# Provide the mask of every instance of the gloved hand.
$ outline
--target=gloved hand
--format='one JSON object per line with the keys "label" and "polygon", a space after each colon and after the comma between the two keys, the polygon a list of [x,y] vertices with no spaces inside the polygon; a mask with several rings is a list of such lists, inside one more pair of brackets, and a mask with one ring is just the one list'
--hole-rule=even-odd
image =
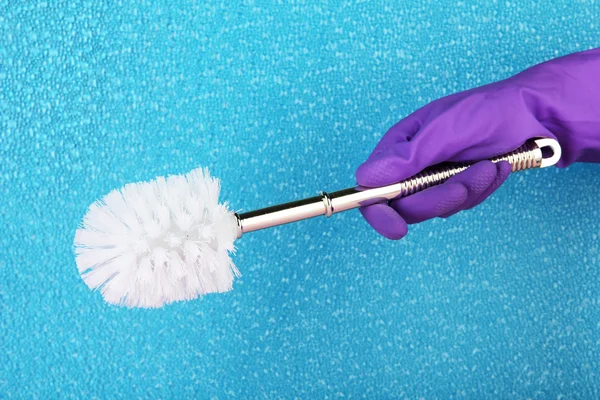
{"label": "gloved hand", "polygon": [[[453,162],[483,160],[514,150],[533,137],[546,137],[558,140],[562,148],[562,156],[557,166],[565,167],[574,162],[600,162],[600,48],[565,56],[532,67],[508,79],[445,97],[428,104],[394,125],[383,137],[367,160],[356,171],[357,184],[367,187],[377,187],[399,182],[432,165],[448,161]],[[407,234],[407,224],[417,223],[435,217],[447,217],[457,212],[474,207],[491,195],[506,179],[510,173],[510,165],[505,162],[494,164],[489,161],[481,161],[443,184],[404,198],[360,208],[362,215],[377,232],[390,239],[400,239]]]}

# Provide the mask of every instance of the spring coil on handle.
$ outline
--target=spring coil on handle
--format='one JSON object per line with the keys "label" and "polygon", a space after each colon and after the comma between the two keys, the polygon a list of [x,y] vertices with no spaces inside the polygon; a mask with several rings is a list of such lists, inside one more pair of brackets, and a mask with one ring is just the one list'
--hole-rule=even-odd
{"label": "spring coil on handle", "polygon": [[527,143],[522,146],[516,150],[507,154],[491,159],[492,162],[508,161],[512,167],[512,172],[520,171],[522,170],[534,168],[539,166],[540,160],[535,151],[539,151],[537,147],[530,143]]}
{"label": "spring coil on handle", "polygon": [[[403,182],[401,192],[398,197],[402,197],[410,195],[432,186],[442,183],[451,177],[467,169],[473,163],[454,163],[449,166],[443,165],[427,169]],[[509,153],[491,159],[489,160],[495,163],[502,161],[506,161],[510,163],[512,168],[512,172],[538,167],[540,163],[539,150],[534,144],[528,142],[517,149]]]}

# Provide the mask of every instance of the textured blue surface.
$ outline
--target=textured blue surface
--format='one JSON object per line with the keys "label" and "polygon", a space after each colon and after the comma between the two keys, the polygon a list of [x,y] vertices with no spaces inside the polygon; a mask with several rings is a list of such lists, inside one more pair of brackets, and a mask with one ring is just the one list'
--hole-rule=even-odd
{"label": "textured blue surface", "polygon": [[104,305],[99,294],[90,292],[76,273],[72,245],[75,229],[91,201],[124,183],[188,171],[202,164],[223,180],[223,196],[236,209],[251,209],[353,185],[354,171],[388,127],[414,109],[443,95],[500,79],[546,59],[600,45],[600,4],[596,1],[504,1],[306,2],[273,5],[262,1],[229,2],[211,1],[146,2],[0,0],[0,398],[339,398],[600,398],[600,229],[598,205],[599,167],[582,165],[515,175],[483,206],[445,221],[437,219],[412,228],[406,240],[391,243],[374,234],[356,211],[246,235],[238,244],[237,264],[243,274],[233,292],[154,310],[129,310]]}

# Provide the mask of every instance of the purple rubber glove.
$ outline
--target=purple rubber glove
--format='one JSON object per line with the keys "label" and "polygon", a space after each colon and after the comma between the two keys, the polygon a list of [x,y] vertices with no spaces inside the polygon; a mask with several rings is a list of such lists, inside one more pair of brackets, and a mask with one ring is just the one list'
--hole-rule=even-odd
{"label": "purple rubber glove", "polygon": [[[359,186],[376,187],[399,182],[432,165],[447,161],[453,162],[483,160],[514,150],[531,138],[546,137],[558,140],[562,148],[562,156],[557,166],[565,167],[574,162],[600,162],[600,48],[565,56],[532,67],[508,79],[438,99],[413,113],[392,127],[383,137],[365,163],[358,168],[356,175]],[[481,161],[439,186],[430,188],[408,197],[361,208],[362,215],[377,232],[390,239],[399,239],[407,234],[407,225],[438,217],[447,217],[457,212],[474,207],[491,195],[506,179],[510,173],[510,165],[505,162],[494,164],[489,161]]]}

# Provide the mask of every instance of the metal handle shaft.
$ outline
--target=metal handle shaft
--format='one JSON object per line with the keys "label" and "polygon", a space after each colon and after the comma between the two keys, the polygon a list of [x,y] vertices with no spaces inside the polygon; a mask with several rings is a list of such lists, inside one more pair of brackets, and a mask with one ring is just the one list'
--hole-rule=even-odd
{"label": "metal handle shaft", "polygon": [[[442,183],[451,177],[467,169],[473,162],[462,163],[442,164],[431,167],[401,182],[377,188],[354,187],[330,193],[323,192],[321,195],[288,203],[273,206],[237,215],[238,225],[238,237],[245,233],[323,215],[330,216],[335,213],[411,195],[425,189]],[[561,147],[555,139],[534,139],[515,150],[509,153],[492,158],[491,162],[507,161],[511,164],[513,172],[536,168],[543,168],[557,164],[561,154]],[[543,149],[551,150],[551,155],[545,159]]]}

